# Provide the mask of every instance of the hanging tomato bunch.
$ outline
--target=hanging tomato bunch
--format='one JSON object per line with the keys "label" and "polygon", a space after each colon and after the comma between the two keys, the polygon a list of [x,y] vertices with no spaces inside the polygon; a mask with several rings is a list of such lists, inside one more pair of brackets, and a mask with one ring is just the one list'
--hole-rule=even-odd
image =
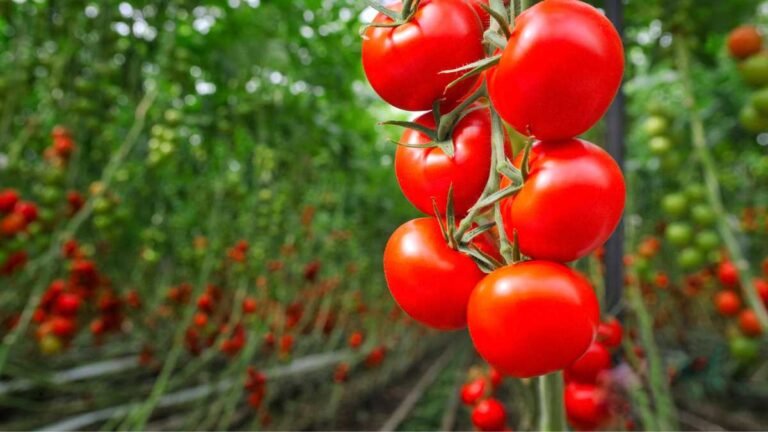
{"label": "hanging tomato bunch", "polygon": [[742,79],[746,84],[755,89],[749,102],[742,109],[739,116],[741,125],[750,132],[755,133],[768,132],[768,52],[763,50],[763,43],[762,36],[756,27],[749,25],[744,25],[733,30],[728,36],[727,45],[729,53],[735,60],[739,61],[739,72]]}
{"label": "hanging tomato bunch", "polygon": [[[408,221],[394,232],[384,250],[384,271],[390,292],[402,309],[419,322],[442,331],[468,327],[476,349],[499,372],[515,377],[535,377],[569,368],[592,347],[600,320],[599,303],[588,280],[565,264],[589,255],[606,241],[618,225],[625,204],[625,186],[620,167],[602,148],[576,137],[591,128],[607,110],[620,85],[623,72],[623,48],[620,37],[608,19],[594,7],[577,0],[545,0],[519,14],[511,25],[506,17],[512,15],[501,2],[467,2],[463,0],[424,0],[399,2],[388,9],[371,1],[380,14],[364,29],[362,54],[364,71],[374,90],[392,106],[411,111],[431,110],[412,121],[384,122],[407,129],[398,143],[395,161],[396,176],[406,198],[427,217]],[[503,427],[503,413],[489,405],[485,411],[476,407],[479,429]],[[528,140],[523,150],[512,158],[510,140],[502,120]],[[491,29],[484,34],[486,15],[492,16]],[[479,424],[480,418],[490,418],[488,425]],[[477,14],[473,9],[479,6],[486,14]]]}

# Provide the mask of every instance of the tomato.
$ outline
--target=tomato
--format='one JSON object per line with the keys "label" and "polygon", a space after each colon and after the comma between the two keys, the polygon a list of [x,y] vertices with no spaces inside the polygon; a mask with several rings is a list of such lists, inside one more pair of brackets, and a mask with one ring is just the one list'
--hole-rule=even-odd
{"label": "tomato", "polygon": [[730,354],[738,361],[742,363],[751,363],[759,358],[759,349],[760,347],[759,342],[753,339],[738,336],[731,339],[729,345]]}
{"label": "tomato", "polygon": [[606,346],[596,341],[591,344],[583,355],[565,369],[565,379],[570,382],[576,382],[588,384],[595,384],[600,374],[605,371],[611,368],[611,356]]}
{"label": "tomato", "polygon": [[768,82],[768,52],[761,52],[750,57],[740,64],[739,69],[742,78],[747,84],[757,88],[765,86]]}
{"label": "tomato", "polygon": [[[424,111],[432,109],[433,103],[439,99],[456,100],[464,95],[474,86],[476,79],[466,79],[446,92],[446,86],[460,76],[460,73],[442,74],[443,71],[459,68],[484,58],[483,37],[483,28],[473,9],[462,0],[426,0],[421,2],[417,11],[409,22],[395,27],[369,27],[365,32],[362,48],[362,61],[365,74],[375,91],[387,102],[395,107],[410,111]],[[392,23],[391,19],[379,13],[373,22],[381,24]],[[403,6],[399,2],[389,8],[399,11]]]}
{"label": "tomato", "polygon": [[493,367],[490,367],[489,374],[489,378],[493,387],[496,388],[501,384],[504,378],[503,374]]}
{"label": "tomato", "polygon": [[79,296],[71,293],[63,293],[56,297],[54,308],[54,312],[61,315],[69,316],[77,314],[81,304],[81,300]]}
{"label": "tomato", "polygon": [[0,221],[0,233],[7,236],[12,236],[16,234],[25,229],[27,224],[25,219],[23,215],[17,212],[13,212],[4,217]]}
{"label": "tomato", "polygon": [[768,116],[768,88],[764,88],[753,92],[751,99],[751,104],[754,108],[760,115],[764,117]]}
{"label": "tomato", "polygon": [[756,27],[749,25],[743,25],[731,31],[728,36],[727,43],[728,49],[731,56],[738,59],[745,59],[759,52],[762,48],[762,38]]}
{"label": "tomato", "polygon": [[497,269],[482,280],[472,294],[468,308],[468,322],[470,334],[476,349],[487,362],[504,374],[521,378],[541,375],[562,369],[571,364],[583,354],[594,339],[599,319],[599,306],[592,287],[584,277],[562,264],[545,261],[528,261]]}
{"label": "tomato", "polygon": [[471,420],[474,426],[481,431],[500,431],[504,429],[506,421],[506,413],[503,404],[494,398],[490,398],[479,402],[472,411]]}
{"label": "tomato", "polygon": [[649,140],[648,145],[651,153],[655,155],[660,156],[667,154],[671,149],[673,145],[672,141],[669,137],[663,136],[655,136]]}
{"label": "tomato", "polygon": [[719,314],[726,316],[734,316],[738,314],[741,309],[742,302],[739,296],[734,292],[730,290],[724,290],[719,292],[715,295],[714,300],[715,306]]}
{"label": "tomato", "polygon": [[463,385],[461,389],[460,396],[463,403],[470,406],[474,405],[484,397],[486,396],[487,392],[486,393],[487,387],[485,378],[478,378],[468,383]]}
{"label": "tomato", "polygon": [[739,121],[743,128],[752,133],[760,133],[768,131],[768,116],[764,116],[751,105],[745,105],[739,113]]}
{"label": "tomato", "polygon": [[691,247],[685,247],[678,255],[677,260],[677,264],[684,270],[692,270],[697,268],[703,265],[705,258],[701,251],[695,248]]}
{"label": "tomato", "polygon": [[592,384],[574,383],[566,384],[564,395],[565,408],[568,421],[573,428],[577,430],[594,430],[598,428],[608,420],[609,416],[609,412],[604,392],[599,388]]}
{"label": "tomato", "polygon": [[[520,249],[523,254],[532,258],[564,262],[572,261],[587,255],[607,240],[618,224],[624,208],[626,190],[622,174],[617,164],[602,148],[585,141],[575,139],[558,143],[538,142],[531,147],[529,175],[519,194],[502,201],[502,214],[507,235],[512,239],[515,229],[518,234]],[[521,155],[516,160],[516,165],[521,166]]]}
{"label": "tomato", "polygon": [[489,86],[489,95],[501,117],[523,135],[531,135],[542,140],[560,140],[572,138],[586,131],[596,123],[607,110],[621,83],[624,62],[622,42],[617,32],[605,16],[589,4],[575,0],[550,0],[538,3],[524,12],[517,18],[510,38]]}
{"label": "tomato", "polygon": [[734,264],[730,261],[725,260],[720,263],[717,270],[717,275],[720,282],[724,287],[729,288],[733,288],[739,283],[739,279],[738,270]]}
{"label": "tomato", "polygon": [[680,247],[688,245],[691,242],[693,234],[693,229],[689,224],[682,222],[675,222],[668,225],[665,231],[665,237],[670,244]]}
{"label": "tomato", "polygon": [[674,193],[666,195],[662,198],[662,210],[668,215],[674,217],[678,217],[683,215],[686,213],[688,205],[688,200],[686,196],[682,193]]}
{"label": "tomato", "polygon": [[739,315],[738,319],[739,327],[744,335],[751,337],[756,337],[762,335],[762,328],[760,324],[754,311],[750,309],[744,309]]}
{"label": "tomato", "polygon": [[695,241],[696,245],[701,249],[708,252],[716,251],[720,244],[720,240],[718,235],[715,231],[711,230],[704,230],[696,234]]}
{"label": "tomato", "polygon": [[716,215],[710,206],[703,204],[697,204],[692,208],[691,213],[693,220],[698,224],[702,226],[709,226],[713,225],[716,220]]}
{"label": "tomato", "polygon": [[623,328],[620,322],[616,318],[612,318],[607,321],[599,324],[598,329],[598,334],[597,339],[605,346],[609,348],[616,348],[621,345],[623,337]]}
{"label": "tomato", "polygon": [[[427,214],[434,214],[433,201],[434,198],[441,214],[445,215],[449,188],[453,185],[454,208],[457,215],[464,215],[480,197],[488,180],[491,158],[491,133],[490,114],[488,110],[482,109],[470,113],[461,119],[454,128],[452,135],[455,151],[454,157],[447,156],[439,147],[425,148],[413,148],[398,146],[395,157],[395,169],[398,182],[406,198],[420,211]],[[409,129],[402,136],[401,142],[409,144],[426,144],[431,140],[420,132]],[[431,112],[418,117],[414,122],[431,128],[435,127],[434,117]]]}
{"label": "tomato", "polygon": [[13,211],[22,215],[27,223],[37,220],[38,216],[38,210],[37,206],[33,203],[24,201],[21,201],[16,204]]}
{"label": "tomato", "polygon": [[657,136],[661,136],[665,134],[668,130],[669,126],[669,122],[666,117],[661,116],[657,115],[653,115],[645,120],[642,127],[644,131],[647,135],[652,137]]}
{"label": "tomato", "polygon": [[477,284],[484,276],[472,259],[461,253],[452,249],[446,244],[436,219],[432,218],[422,218],[410,221],[398,228],[389,239],[384,252],[384,272],[389,289],[395,300],[403,310],[416,320],[431,327],[443,330],[458,329],[467,325],[467,305],[470,295]]}
{"label": "tomato", "polygon": [[350,348],[355,349],[362,345],[364,338],[363,333],[359,331],[355,331],[349,336],[348,340],[348,344]]}
{"label": "tomato", "polygon": [[757,278],[753,280],[754,286],[763,304],[768,305],[768,280],[764,279]]}
{"label": "tomato", "polygon": [[8,213],[12,211],[20,199],[18,192],[12,189],[4,189],[0,191],[0,213]]}

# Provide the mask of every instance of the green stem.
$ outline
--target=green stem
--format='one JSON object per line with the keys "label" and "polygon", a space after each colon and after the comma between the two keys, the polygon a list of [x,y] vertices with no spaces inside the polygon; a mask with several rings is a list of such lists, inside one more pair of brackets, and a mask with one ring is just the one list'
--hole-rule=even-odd
{"label": "green stem", "polygon": [[556,372],[539,378],[539,399],[540,415],[539,419],[538,430],[543,431],[563,431],[567,429],[565,418],[565,411],[563,398],[564,386],[562,372]]}
{"label": "green stem", "polygon": [[753,276],[749,263],[740,246],[733,228],[728,222],[729,218],[722,201],[722,196],[717,176],[717,166],[708,147],[703,121],[699,112],[696,108],[696,101],[690,71],[690,64],[689,55],[683,36],[677,36],[675,49],[677,66],[680,73],[684,91],[684,102],[690,114],[690,124],[694,151],[702,167],[709,204],[717,215],[717,229],[724,242],[730,258],[738,270],[741,288],[743,294],[749,306],[754,312],[763,330],[768,330],[768,313],[759,296],[753,282]]}

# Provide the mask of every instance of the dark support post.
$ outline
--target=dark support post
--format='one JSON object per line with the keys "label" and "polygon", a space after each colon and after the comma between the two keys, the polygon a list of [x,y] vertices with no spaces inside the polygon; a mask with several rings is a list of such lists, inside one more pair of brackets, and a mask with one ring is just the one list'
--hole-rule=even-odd
{"label": "dark support post", "polygon": [[[618,313],[624,284],[624,266],[623,261],[624,249],[624,224],[623,219],[605,247],[605,310],[612,313]],[[624,164],[625,109],[625,100],[623,89],[620,89],[606,116],[607,129],[606,144],[608,151],[623,170]],[[605,0],[605,12],[623,39],[623,0]]]}

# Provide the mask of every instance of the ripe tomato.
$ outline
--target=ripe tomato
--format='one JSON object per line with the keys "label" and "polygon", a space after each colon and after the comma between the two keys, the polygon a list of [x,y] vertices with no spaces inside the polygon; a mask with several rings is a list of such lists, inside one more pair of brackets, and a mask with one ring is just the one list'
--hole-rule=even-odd
{"label": "ripe tomato", "polygon": [[[439,147],[425,148],[412,148],[398,145],[395,158],[395,169],[398,182],[405,196],[417,209],[427,214],[434,214],[432,199],[436,199],[439,212],[445,215],[449,188],[453,185],[454,208],[457,215],[464,215],[482,194],[489,175],[491,154],[491,133],[490,114],[488,110],[482,109],[470,113],[458,122],[453,131],[452,137],[456,151],[453,157],[448,156]],[[426,144],[431,140],[420,132],[409,129],[402,136],[401,142],[409,144]],[[431,112],[418,117],[414,122],[432,128],[436,126]]]}
{"label": "ripe tomato", "polygon": [[602,344],[594,341],[583,355],[565,369],[565,380],[572,382],[576,382],[588,384],[595,384],[600,374],[611,367],[611,355],[607,348]]}
{"label": "ripe tomato", "polygon": [[20,198],[18,192],[13,189],[4,189],[0,191],[0,213],[8,213],[12,211],[16,205]]}
{"label": "ripe tomato", "polygon": [[473,410],[471,416],[471,421],[475,427],[482,431],[499,431],[504,429],[506,421],[506,414],[504,406],[496,399],[491,398],[482,401],[477,404]]}
{"label": "ripe tomato", "polygon": [[[460,73],[442,74],[442,71],[458,68],[484,58],[483,28],[472,7],[462,0],[426,0],[421,2],[417,11],[409,22],[396,27],[369,27],[365,32],[362,48],[362,62],[365,73],[374,90],[387,102],[395,107],[410,111],[425,111],[431,109],[434,102],[440,99],[457,100],[474,86],[476,79],[466,79],[446,92],[446,86],[460,76]],[[373,23],[393,23],[390,18],[379,13]],[[403,6],[397,2],[391,9],[400,10]]]}
{"label": "ripe tomato", "polygon": [[756,337],[762,335],[762,328],[760,324],[754,311],[750,309],[744,309],[739,315],[738,321],[739,327],[744,335],[751,337]]}
{"label": "ripe tomato", "polygon": [[484,397],[485,397],[487,388],[486,381],[484,378],[478,378],[462,386],[460,394],[461,399],[464,404],[470,406],[474,405]]}
{"label": "ripe tomato", "polygon": [[621,345],[623,337],[623,328],[620,322],[616,318],[612,318],[607,321],[599,324],[598,329],[598,334],[597,339],[605,346],[609,348],[616,348]]}
{"label": "ripe tomato", "polygon": [[521,378],[541,375],[562,369],[571,364],[583,354],[594,339],[599,318],[599,306],[593,290],[585,278],[562,264],[544,261],[529,261],[500,268],[488,275],[477,285],[469,301],[468,314],[469,331],[476,349],[485,360],[504,374]]}
{"label": "ripe tomato", "polygon": [[[513,231],[517,230],[521,253],[533,258],[563,262],[572,261],[587,255],[607,240],[618,224],[624,208],[626,190],[622,174],[617,164],[604,150],[586,141],[575,139],[558,143],[540,142],[533,145],[530,156],[530,174],[521,191],[517,195],[502,201],[502,212],[505,228],[509,238],[513,238]],[[521,166],[521,157],[517,156],[516,165]]]}
{"label": "ripe tomato", "polygon": [[570,383],[566,385],[564,396],[566,413],[568,421],[573,428],[577,430],[595,430],[605,423],[609,416],[608,406],[607,406],[604,392],[599,388],[592,384]]}
{"label": "ripe tomato", "polygon": [[733,288],[739,283],[738,276],[738,271],[735,265],[731,261],[725,260],[720,263],[717,270],[718,279],[723,286],[727,288]]}
{"label": "ripe tomato", "polygon": [[591,5],[577,0],[547,0],[529,8],[516,19],[512,33],[493,78],[489,83],[489,94],[499,114],[519,132],[543,140],[560,140],[572,138],[586,131],[598,121],[608,108],[620,85],[623,72],[623,48],[619,35],[606,17]]}
{"label": "ripe tomato", "polygon": [[741,300],[737,294],[730,290],[724,290],[718,292],[715,296],[714,300],[716,309],[717,309],[718,313],[724,316],[734,316],[738,314],[742,305]]}
{"label": "ripe tomato", "polygon": [[405,312],[418,321],[431,327],[444,330],[463,328],[467,322],[467,305],[470,295],[477,284],[484,276],[472,259],[461,253],[452,249],[446,244],[436,219],[432,218],[420,218],[408,222],[397,229],[389,239],[384,252],[384,272],[389,289],[395,300]]}
{"label": "ripe tomato", "polygon": [[66,316],[76,315],[81,305],[81,298],[75,294],[71,293],[63,293],[56,297],[55,303],[53,309],[55,313]]}
{"label": "ripe tomato", "polygon": [[753,280],[754,286],[763,304],[768,305],[768,281],[765,279],[757,278]]}
{"label": "ripe tomato", "polygon": [[732,57],[739,59],[744,59],[758,53],[762,48],[762,38],[756,27],[749,25],[746,25],[735,28],[728,36],[727,43],[729,52]]}

